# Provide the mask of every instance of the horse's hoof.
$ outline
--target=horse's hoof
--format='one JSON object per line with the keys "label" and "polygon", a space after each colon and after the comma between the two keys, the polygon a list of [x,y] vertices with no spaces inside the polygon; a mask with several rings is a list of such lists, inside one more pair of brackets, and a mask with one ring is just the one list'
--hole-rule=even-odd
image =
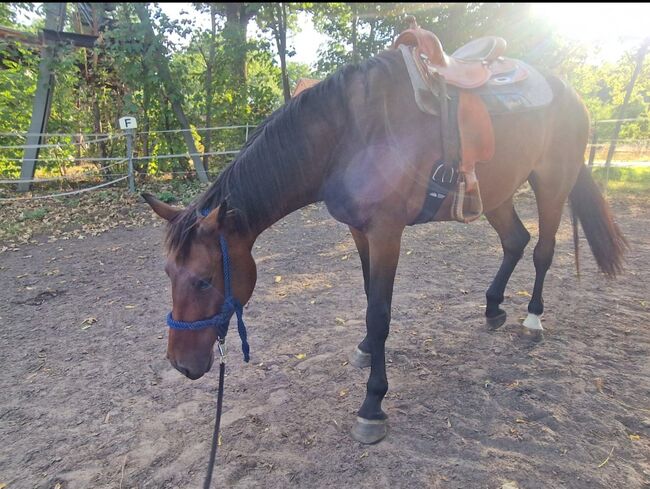
{"label": "horse's hoof", "polygon": [[349,359],[349,363],[355,367],[360,368],[360,369],[370,367],[371,363],[371,353],[366,353],[361,350],[357,347],[351,352]]}
{"label": "horse's hoof", "polygon": [[387,420],[370,420],[358,417],[351,431],[352,437],[357,441],[364,444],[373,444],[379,442],[386,436],[388,423]]}
{"label": "horse's hoof", "polygon": [[507,313],[505,311],[501,311],[500,313],[495,316],[491,317],[486,317],[486,323],[487,327],[491,330],[495,330],[502,326],[506,321],[507,317]]}
{"label": "horse's hoof", "polygon": [[531,313],[530,312],[525,320],[524,320],[522,329],[522,336],[528,341],[532,343],[537,343],[541,342],[544,338],[544,332],[543,328],[541,324],[540,316]]}
{"label": "horse's hoof", "polygon": [[541,323],[540,316],[532,313],[528,313],[528,315],[524,321],[523,324],[527,329],[537,331],[544,331]]}

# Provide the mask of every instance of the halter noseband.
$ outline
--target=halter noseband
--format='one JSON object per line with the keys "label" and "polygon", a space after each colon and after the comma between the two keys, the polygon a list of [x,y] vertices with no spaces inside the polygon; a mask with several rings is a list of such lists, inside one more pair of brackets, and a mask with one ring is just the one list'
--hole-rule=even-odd
{"label": "halter noseband", "polygon": [[[242,344],[242,350],[245,362],[248,362],[250,358],[249,354],[250,348],[247,339],[247,333],[245,325],[243,321],[243,307],[239,301],[232,295],[231,284],[229,256],[227,243],[223,235],[220,235],[220,245],[222,254],[222,258],[224,279],[224,302],[219,312],[215,315],[209,318],[201,320],[189,322],[174,320],[171,311],[167,316],[166,320],[169,327],[173,329],[182,330],[198,330],[210,327],[215,327],[217,333],[218,341],[223,342],[228,331],[230,320],[234,313],[237,317],[238,331]],[[204,209],[200,212],[204,217],[211,211],[208,209]]]}

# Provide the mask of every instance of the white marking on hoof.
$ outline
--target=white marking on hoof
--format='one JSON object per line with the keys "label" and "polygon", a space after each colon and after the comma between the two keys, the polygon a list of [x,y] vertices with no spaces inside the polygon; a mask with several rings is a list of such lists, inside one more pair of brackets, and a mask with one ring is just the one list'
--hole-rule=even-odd
{"label": "white marking on hoof", "polygon": [[543,329],[540,318],[541,317],[535,314],[529,313],[524,321],[523,326],[531,330],[537,330],[542,331]]}
{"label": "white marking on hoof", "polygon": [[370,425],[383,425],[387,423],[386,419],[372,420],[363,418],[359,416],[357,416],[357,422],[361,424]]}

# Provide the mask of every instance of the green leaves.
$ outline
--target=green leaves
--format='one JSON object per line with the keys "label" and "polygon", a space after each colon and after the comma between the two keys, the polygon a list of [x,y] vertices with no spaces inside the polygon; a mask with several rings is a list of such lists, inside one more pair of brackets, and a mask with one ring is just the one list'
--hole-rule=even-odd
{"label": "green leaves", "polygon": [[[53,63],[56,82],[48,131],[66,133],[115,132],[118,117],[127,114],[135,116],[143,133],[135,138],[135,155],[144,156],[185,153],[186,145],[179,133],[165,132],[181,128],[170,103],[181,103],[190,127],[258,123],[283,103],[283,78],[292,91],[299,78],[321,78],[345,64],[369,58],[388,46],[404,26],[404,14],[415,14],[420,25],[437,33],[448,52],[481,35],[500,35],[508,40],[508,53],[564,74],[583,98],[594,120],[614,118],[634,66],[634,53],[613,63],[585,64],[588,48],[556,37],[548,24],[531,17],[529,4],[449,3],[420,4],[390,3],[219,3],[187,4],[188,15],[170,19],[156,4],[144,4],[152,30],[137,15],[135,3],[116,3],[106,15],[109,27],[102,32],[102,43],[90,50],[61,46]],[[24,133],[28,130],[40,58],[35,48],[3,39],[0,43],[0,133]],[[85,157],[116,157],[125,155],[125,142],[118,138],[98,144],[68,136],[50,137],[47,143],[61,143],[60,147],[42,149],[39,175],[68,173]],[[619,137],[644,139],[650,136],[650,63],[645,63],[624,117],[639,117],[638,122],[624,124]],[[317,30],[330,38],[321,49],[316,68],[290,61],[298,46],[291,45],[292,34],[301,28],[297,20],[307,11]],[[192,134],[196,146],[214,151],[235,149],[243,145],[245,130],[214,131],[209,139],[205,130]],[[23,3],[0,4],[0,24],[34,33],[43,25],[43,14],[30,26],[20,26],[17,20],[35,4]],[[150,173],[190,170],[187,158],[136,160],[137,170]],[[0,152],[0,176],[18,177],[22,152],[20,148]],[[244,37],[254,22],[264,34],[258,40]],[[21,145],[24,139],[0,135],[0,145]],[[280,47],[284,47],[286,73],[282,73],[276,53]],[[606,139],[614,126],[598,125],[599,137]],[[210,157],[210,165],[225,165],[232,157]],[[162,59],[168,63],[168,87],[162,82],[165,74]],[[84,172],[101,165],[86,164]],[[75,29],[71,22],[65,30]]]}

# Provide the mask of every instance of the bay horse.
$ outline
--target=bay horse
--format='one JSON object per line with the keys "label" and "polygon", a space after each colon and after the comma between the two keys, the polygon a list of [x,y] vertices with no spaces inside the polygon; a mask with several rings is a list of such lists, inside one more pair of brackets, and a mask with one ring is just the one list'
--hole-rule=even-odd
{"label": "bay horse", "polygon": [[[384,349],[391,319],[391,298],[404,227],[412,224],[423,205],[434,162],[441,158],[441,120],[418,109],[402,55],[397,50],[388,50],[358,64],[346,66],[275,111],[256,130],[232,163],[223,170],[211,187],[185,209],[173,208],[149,194],[142,194],[155,213],[167,220],[165,269],[172,284],[172,324],[210,324],[205,318],[224,317],[225,302],[230,308],[226,324],[235,309],[241,321],[241,306],[249,301],[256,283],[256,267],[251,248],[259,235],[281,218],[311,203],[323,201],[332,217],[349,227],[360,257],[367,300],[366,335],[356,348],[354,365],[370,367],[367,391],[352,430],[353,437],[363,443],[375,443],[386,435],[387,416],[380,406],[388,388]],[[614,275],[621,271],[625,241],[583,159],[590,125],[586,108],[574,90],[553,75],[545,75],[553,91],[553,102],[543,110],[494,117],[495,157],[477,167],[485,215],[500,237],[504,259],[486,294],[488,323],[495,327],[504,323],[507,314],[501,309],[505,287],[530,238],[513,205],[514,192],[527,180],[535,193],[539,217],[539,239],[534,250],[535,282],[528,310],[537,320],[543,311],[542,286],[553,257],[555,237],[568,196],[576,226],[579,219],[598,265],[605,274]],[[218,327],[169,329],[167,356],[173,366],[192,380],[209,371],[214,359],[213,347],[218,338]],[[433,220],[448,220],[449,195]]]}

